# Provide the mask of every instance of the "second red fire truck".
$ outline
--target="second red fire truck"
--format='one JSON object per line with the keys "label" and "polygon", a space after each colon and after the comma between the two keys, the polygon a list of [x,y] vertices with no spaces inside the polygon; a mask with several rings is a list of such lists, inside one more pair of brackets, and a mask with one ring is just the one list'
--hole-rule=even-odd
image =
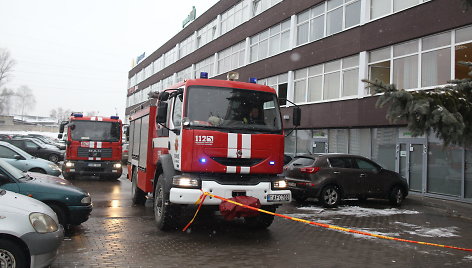
{"label": "second red fire truck", "polygon": [[[128,178],[132,181],[132,193],[133,203],[143,204],[148,193],[154,195],[154,211],[156,223],[160,229],[168,229],[177,227],[181,209],[188,205],[194,205],[204,191],[227,198],[238,196],[249,196],[259,199],[263,209],[274,212],[278,206],[291,201],[291,194],[283,177],[278,176],[282,171],[283,164],[284,138],[278,102],[275,90],[267,86],[227,80],[218,80],[208,79],[204,76],[200,79],[187,80],[159,93],[154,93],[154,97],[130,114],[129,140]],[[273,215],[261,214],[243,219],[248,225],[256,227],[267,227],[273,222]],[[203,206],[217,209],[222,200],[209,197],[204,200]]]}
{"label": "second red fire truck", "polygon": [[[70,116],[69,120],[61,123],[59,138],[64,138],[61,136],[66,135],[66,151],[65,158],[62,170],[64,178],[68,179],[80,175],[90,175],[97,176],[104,179],[118,179],[122,173],[122,123],[118,116],[105,117],[97,116],[85,116],[80,113],[75,113]],[[62,134],[66,127],[67,129],[66,133]]]}

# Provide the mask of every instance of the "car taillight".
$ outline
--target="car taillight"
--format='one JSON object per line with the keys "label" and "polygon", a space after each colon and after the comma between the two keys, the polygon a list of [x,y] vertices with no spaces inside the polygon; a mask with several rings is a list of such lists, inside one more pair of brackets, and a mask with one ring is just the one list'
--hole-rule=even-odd
{"label": "car taillight", "polygon": [[300,171],[304,173],[311,173],[311,174],[315,173],[320,170],[320,167],[303,167],[305,168],[300,168]]}

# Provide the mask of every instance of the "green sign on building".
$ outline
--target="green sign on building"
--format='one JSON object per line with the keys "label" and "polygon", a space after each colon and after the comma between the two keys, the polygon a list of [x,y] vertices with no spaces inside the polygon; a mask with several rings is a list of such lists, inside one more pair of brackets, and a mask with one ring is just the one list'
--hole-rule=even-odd
{"label": "green sign on building", "polygon": [[194,20],[195,20],[196,16],[196,10],[195,6],[193,6],[191,11],[188,16],[187,16],[185,20],[183,20],[182,25],[183,28],[189,23]]}

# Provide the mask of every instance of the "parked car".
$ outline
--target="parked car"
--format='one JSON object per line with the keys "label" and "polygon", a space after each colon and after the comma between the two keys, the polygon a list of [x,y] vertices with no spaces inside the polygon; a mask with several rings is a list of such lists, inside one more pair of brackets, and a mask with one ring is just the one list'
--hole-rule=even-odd
{"label": "parked car", "polygon": [[5,134],[0,134],[0,140],[7,140],[12,138],[11,135]]}
{"label": "parked car", "polygon": [[65,143],[61,143],[57,142],[50,138],[39,134],[29,134],[26,136],[30,137],[35,138],[45,143],[46,144],[51,145],[59,149],[60,150],[65,150],[66,148],[66,147]]}
{"label": "parked car", "polygon": [[339,205],[342,199],[350,198],[354,197],[363,200],[371,197],[389,199],[392,205],[399,206],[408,194],[408,185],[406,179],[396,172],[385,169],[373,161],[361,156],[342,154],[313,154],[295,157],[289,164],[284,167],[284,174],[286,178],[294,199],[301,202],[310,197],[318,198],[319,202],[326,207],[335,207]]}
{"label": "parked car", "polygon": [[61,169],[54,163],[47,160],[42,159],[38,158],[32,156],[26,152],[15,146],[6,142],[0,141],[0,158],[17,168],[24,172],[28,171],[42,173],[57,176],[61,175]]}
{"label": "parked car", "polygon": [[0,188],[32,197],[45,203],[56,213],[59,223],[66,227],[68,224],[75,225],[79,225],[87,220],[92,210],[92,202],[89,193],[79,188],[74,186],[68,181],[62,178],[44,174],[31,172],[25,173],[0,159]]}
{"label": "parked car", "polygon": [[51,208],[39,201],[29,197],[8,191],[0,189],[0,267],[44,267],[48,266],[53,262],[57,255],[57,251],[64,237],[64,228],[58,224],[58,218]]}
{"label": "parked car", "polygon": [[51,161],[52,162],[57,163],[60,161],[64,160],[64,151],[60,151],[60,150],[53,146],[45,146],[45,143],[39,142],[33,138],[15,138],[10,140],[4,140],[7,142],[14,145],[23,150],[34,156]]}

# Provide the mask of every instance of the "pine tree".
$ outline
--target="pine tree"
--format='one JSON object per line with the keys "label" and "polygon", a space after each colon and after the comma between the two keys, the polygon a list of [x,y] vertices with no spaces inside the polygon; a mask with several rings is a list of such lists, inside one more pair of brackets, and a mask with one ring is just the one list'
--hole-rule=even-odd
{"label": "pine tree", "polygon": [[443,140],[445,145],[452,144],[464,146],[472,144],[472,62],[461,62],[461,64],[467,65],[471,71],[468,73],[471,78],[449,81],[449,85],[431,90],[407,91],[403,89],[398,90],[394,84],[388,85],[376,80],[376,81],[363,80],[371,90],[372,94],[384,93],[379,98],[377,102],[378,107],[389,105],[387,109],[387,118],[392,122],[406,122],[413,136],[419,136],[425,134],[434,133]]}

